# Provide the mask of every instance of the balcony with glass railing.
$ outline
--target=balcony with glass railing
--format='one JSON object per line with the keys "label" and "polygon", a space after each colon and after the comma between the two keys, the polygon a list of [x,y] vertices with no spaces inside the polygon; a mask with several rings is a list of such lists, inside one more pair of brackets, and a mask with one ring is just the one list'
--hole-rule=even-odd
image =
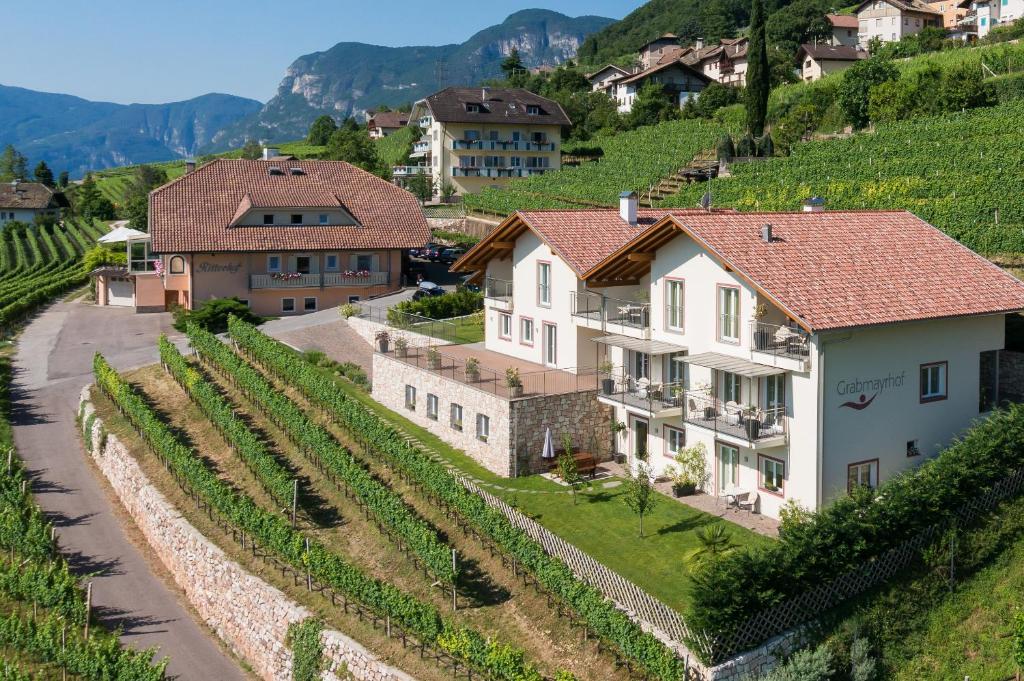
{"label": "balcony with glass railing", "polygon": [[650,337],[650,305],[647,301],[613,298],[593,291],[571,292],[571,314],[577,323],[588,328],[646,339]]}
{"label": "balcony with glass railing", "polygon": [[788,434],[788,424],[784,406],[751,404],[744,405],[722,400],[708,390],[687,391],[682,399],[683,419],[686,423],[710,430],[726,441],[745,447],[762,446],[775,446],[786,443]]}
{"label": "balcony with glass railing", "polygon": [[486,277],[484,281],[483,293],[486,305],[497,309],[506,310],[511,310],[513,303],[513,282],[509,280],[500,279],[492,277]]}

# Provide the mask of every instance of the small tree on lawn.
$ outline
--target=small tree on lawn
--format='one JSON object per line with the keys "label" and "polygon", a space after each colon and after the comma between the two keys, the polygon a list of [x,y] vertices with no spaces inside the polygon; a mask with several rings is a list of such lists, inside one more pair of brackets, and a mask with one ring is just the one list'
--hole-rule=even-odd
{"label": "small tree on lawn", "polygon": [[583,481],[579,473],[578,466],[572,451],[572,436],[567,432],[562,434],[563,451],[557,462],[560,476],[564,482],[571,487],[573,494],[574,506],[577,501],[577,492]]}
{"label": "small tree on lawn", "polygon": [[732,534],[721,523],[698,528],[694,533],[699,543],[698,547],[691,552],[687,559],[691,564],[698,565],[714,561],[739,546],[733,540]]}
{"label": "small tree on lawn", "polygon": [[643,535],[643,517],[650,513],[657,504],[658,498],[651,478],[650,469],[645,463],[637,461],[636,471],[628,474],[624,487],[624,501],[629,508],[639,516],[639,532],[641,539]]}

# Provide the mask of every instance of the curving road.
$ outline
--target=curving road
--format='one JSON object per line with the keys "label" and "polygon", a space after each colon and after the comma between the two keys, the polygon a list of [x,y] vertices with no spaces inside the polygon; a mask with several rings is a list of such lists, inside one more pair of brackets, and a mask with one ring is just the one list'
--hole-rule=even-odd
{"label": "curving road", "polygon": [[155,574],[139,549],[132,543],[113,509],[114,500],[101,483],[99,474],[89,465],[77,434],[75,417],[80,389],[91,381],[92,354],[101,351],[116,368],[128,369],[157,361],[156,340],[160,332],[172,333],[169,314],[138,315],[128,308],[97,307],[78,302],[59,302],[35,318],[20,337],[15,363],[14,392],[14,436],[19,452],[33,476],[33,492],[42,509],[54,520],[60,545],[76,572],[100,573],[93,578],[93,602],[106,625],[124,627],[123,641],[138,648],[159,646],[159,657],[169,656],[168,672],[182,679],[230,681],[250,678],[183,606],[176,591]]}

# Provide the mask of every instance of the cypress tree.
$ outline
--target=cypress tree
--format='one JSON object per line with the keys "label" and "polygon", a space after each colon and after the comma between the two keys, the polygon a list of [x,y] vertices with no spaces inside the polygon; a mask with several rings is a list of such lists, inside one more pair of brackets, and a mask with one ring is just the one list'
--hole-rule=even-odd
{"label": "cypress tree", "polygon": [[748,131],[757,138],[763,134],[770,86],[770,76],[767,52],[765,28],[765,15],[763,0],[752,0],[750,31],[748,50],[748,63],[746,75],[746,106]]}

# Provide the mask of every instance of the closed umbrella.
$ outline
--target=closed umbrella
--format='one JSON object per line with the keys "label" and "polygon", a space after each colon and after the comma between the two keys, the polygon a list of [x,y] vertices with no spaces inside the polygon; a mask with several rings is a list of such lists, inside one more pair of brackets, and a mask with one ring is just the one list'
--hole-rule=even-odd
{"label": "closed umbrella", "polygon": [[542,454],[542,458],[550,460],[555,458],[555,454],[554,449],[552,436],[550,428],[546,428],[546,432]]}

